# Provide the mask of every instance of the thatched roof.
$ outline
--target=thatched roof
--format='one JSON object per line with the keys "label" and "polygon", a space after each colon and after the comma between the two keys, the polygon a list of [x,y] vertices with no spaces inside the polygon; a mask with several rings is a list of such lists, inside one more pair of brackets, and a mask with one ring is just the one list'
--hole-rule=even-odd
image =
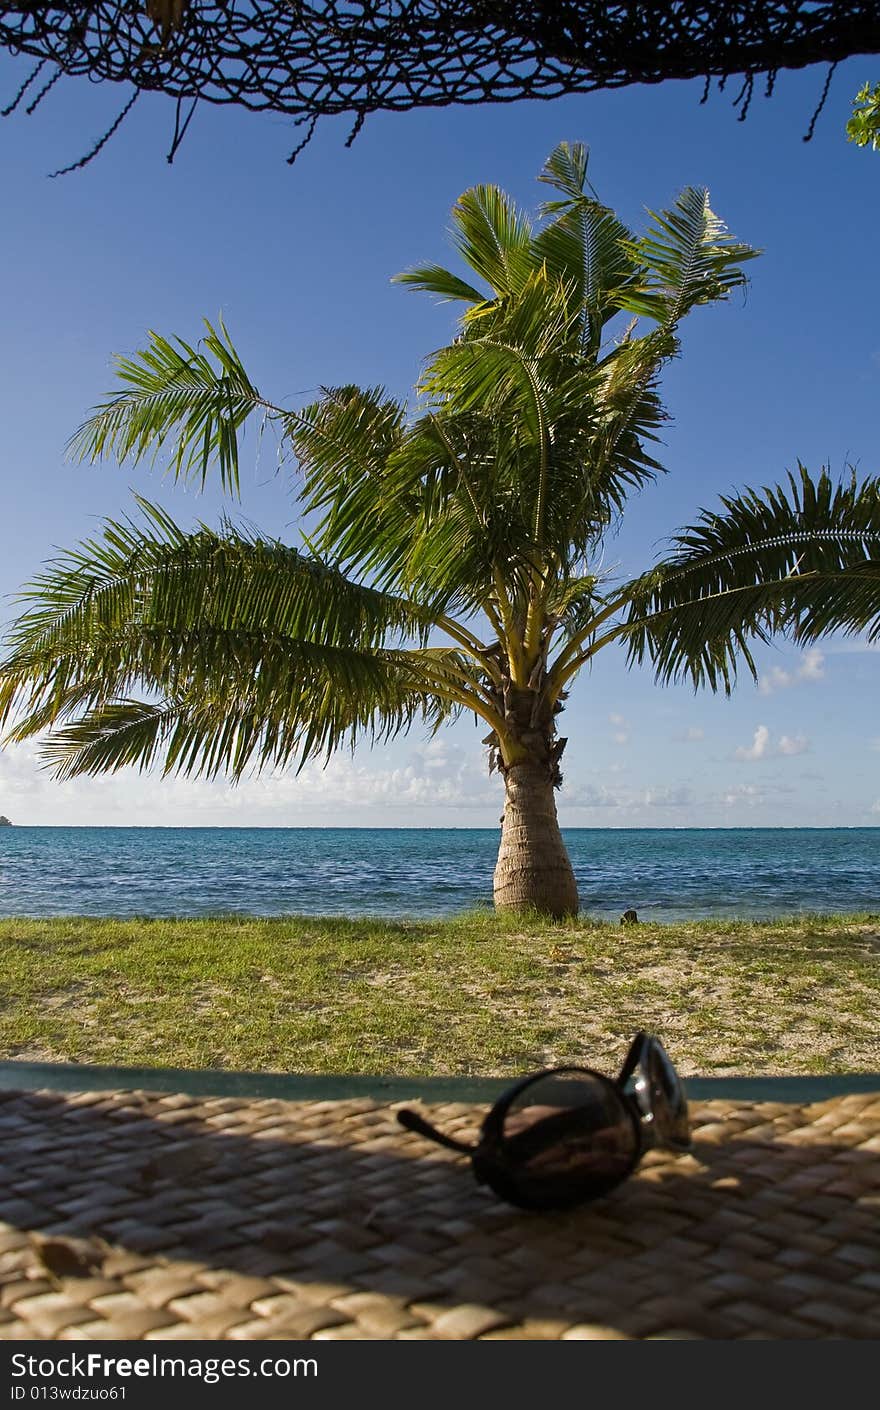
{"label": "thatched roof", "polygon": [[656,4],[600,3],[596,0],[316,0],[101,0],[97,3],[0,4],[0,45],[37,63],[5,110],[32,109],[63,74],[124,84],[129,91],[113,132],[142,90],[161,91],[177,101],[172,157],[196,102],[227,103],[289,115],[303,126],[303,145],[322,116],[345,114],[351,119],[350,141],[370,113],[463,103],[502,102],[703,76],[709,81],[741,74],[740,113],[745,115],[757,79],[771,92],[778,71],[880,51],[880,3],[876,0],[833,0],[807,4],[797,0],[706,0],[702,3],[674,0]]}

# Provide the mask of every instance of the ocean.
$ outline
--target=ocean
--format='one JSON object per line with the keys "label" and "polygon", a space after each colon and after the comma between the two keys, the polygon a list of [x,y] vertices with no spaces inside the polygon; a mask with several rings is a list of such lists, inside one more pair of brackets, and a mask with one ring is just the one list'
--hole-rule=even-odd
{"label": "ocean", "polygon": [[[0,827],[0,915],[43,916],[63,915],[183,917],[233,913],[262,916],[300,914],[438,917],[492,904],[492,876],[499,837],[497,829],[144,828]],[[665,921],[717,917],[761,918],[803,912],[880,911],[880,828],[820,830],[816,829],[660,830],[566,829],[564,833],[579,885],[582,911],[601,919],[616,919],[625,908],[635,908],[641,919]]]}

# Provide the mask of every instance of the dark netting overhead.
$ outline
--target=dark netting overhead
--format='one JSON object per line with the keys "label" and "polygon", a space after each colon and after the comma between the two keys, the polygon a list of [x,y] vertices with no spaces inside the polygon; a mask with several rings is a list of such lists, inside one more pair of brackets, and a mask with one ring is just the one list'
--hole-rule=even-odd
{"label": "dark netting overhead", "polygon": [[0,0],[0,45],[38,61],[7,113],[23,103],[31,111],[59,76],[69,75],[134,85],[114,129],[142,90],[161,91],[178,100],[172,156],[196,102],[229,103],[286,114],[305,126],[306,141],[319,117],[344,114],[352,118],[352,137],[370,112],[443,105],[541,98],[675,78],[743,76],[740,110],[745,113],[757,77],[765,77],[770,91],[777,71],[880,51],[880,0],[803,3],[798,0],[652,4],[592,3],[588,0],[321,0],[313,5],[293,0],[104,0],[100,3],[6,4]]}

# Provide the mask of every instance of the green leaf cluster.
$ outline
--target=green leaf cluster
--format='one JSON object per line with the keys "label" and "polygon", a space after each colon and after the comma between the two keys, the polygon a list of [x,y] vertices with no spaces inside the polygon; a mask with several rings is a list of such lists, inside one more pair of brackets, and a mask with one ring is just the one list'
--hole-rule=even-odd
{"label": "green leaf cluster", "polygon": [[880,150],[880,82],[872,86],[867,82],[857,93],[853,106],[853,114],[846,126],[848,140],[860,147],[870,146],[875,150]]}

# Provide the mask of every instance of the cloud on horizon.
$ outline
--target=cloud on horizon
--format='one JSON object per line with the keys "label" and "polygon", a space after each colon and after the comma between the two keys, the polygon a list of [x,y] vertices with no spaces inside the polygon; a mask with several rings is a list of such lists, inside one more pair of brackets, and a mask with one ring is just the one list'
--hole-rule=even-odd
{"label": "cloud on horizon", "polygon": [[200,780],[125,770],[113,775],[57,782],[40,766],[36,748],[30,744],[0,749],[0,811],[16,821],[38,825],[292,825],[343,820],[351,810],[429,810],[500,811],[503,792],[499,780],[488,778],[480,751],[466,751],[448,739],[436,738],[411,751],[401,765],[361,764],[344,753],[336,754],[324,768],[318,763],[308,764],[298,776],[292,770],[245,778],[235,785],[226,779]]}
{"label": "cloud on horizon", "polygon": [[765,801],[765,795],[762,789],[750,784],[746,785],[741,784],[733,787],[721,795],[721,802],[727,807],[743,804],[753,807]]}
{"label": "cloud on horizon", "polygon": [[644,801],[646,806],[663,808],[687,806],[694,801],[693,791],[685,784],[670,787],[650,788],[644,793]]}

